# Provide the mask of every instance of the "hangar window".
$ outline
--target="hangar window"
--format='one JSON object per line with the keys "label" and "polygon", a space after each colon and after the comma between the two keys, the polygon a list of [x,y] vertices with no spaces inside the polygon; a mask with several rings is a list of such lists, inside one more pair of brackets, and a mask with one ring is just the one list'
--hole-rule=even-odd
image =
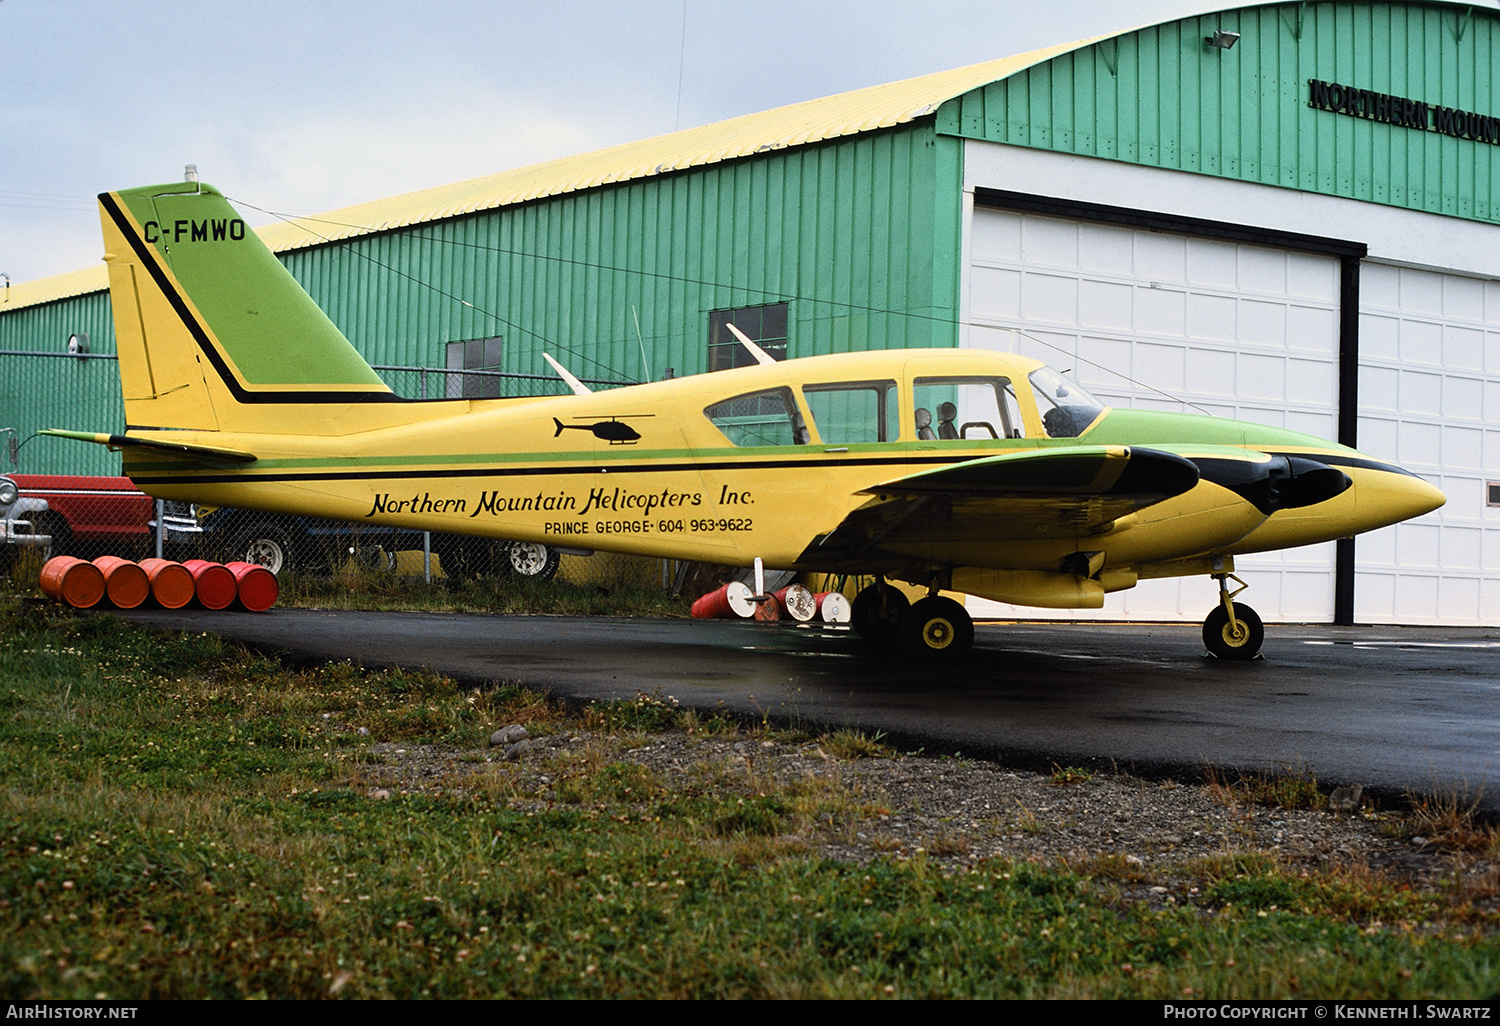
{"label": "hangar window", "polygon": [[951,378],[919,377],[913,382],[914,426],[919,440],[981,440],[1024,437],[1024,427],[1012,384],[1008,378]]}
{"label": "hangar window", "polygon": [[895,381],[812,384],[803,387],[803,394],[814,425],[824,444],[839,445],[893,441],[899,436]]}
{"label": "hangar window", "polygon": [[754,365],[756,360],[727,328],[731,324],[776,360],[786,360],[788,341],[788,303],[778,303],[769,305],[714,311],[709,315],[708,371],[715,371]]}
{"label": "hangar window", "polygon": [[809,443],[809,435],[790,389],[783,387],[736,397],[709,407],[704,412],[733,445],[743,447],[800,445]]}
{"label": "hangar window", "polygon": [[449,372],[446,376],[445,397],[452,399],[463,398],[467,399],[500,398],[500,378],[492,374],[472,373],[482,371],[499,372],[502,368],[503,338],[497,337],[456,341],[447,344],[446,368]]}

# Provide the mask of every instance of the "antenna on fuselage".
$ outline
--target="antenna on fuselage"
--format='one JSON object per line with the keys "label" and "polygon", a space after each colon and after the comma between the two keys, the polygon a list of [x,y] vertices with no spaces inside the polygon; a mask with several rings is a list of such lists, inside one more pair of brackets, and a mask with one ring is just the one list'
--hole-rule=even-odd
{"label": "antenna on fuselage", "polygon": [[726,327],[735,337],[751,354],[760,365],[771,365],[778,362],[754,342],[732,323],[727,323]]}
{"label": "antenna on fuselage", "polygon": [[570,388],[575,395],[591,394],[591,390],[546,352],[541,352],[543,357],[553,369],[564,381]]}

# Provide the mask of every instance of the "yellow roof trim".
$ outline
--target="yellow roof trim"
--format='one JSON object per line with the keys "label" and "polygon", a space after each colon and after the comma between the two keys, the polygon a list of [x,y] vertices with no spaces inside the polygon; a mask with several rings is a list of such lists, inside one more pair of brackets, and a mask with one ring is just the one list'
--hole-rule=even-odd
{"label": "yellow roof trim", "polygon": [[[627,181],[895,126],[934,113],[941,103],[1050,59],[1120,33],[1113,33],[960,68],[816,99],[651,138],[446,185],[345,207],[317,216],[262,227],[256,231],[275,253]],[[106,289],[108,280],[103,266],[18,284],[0,299],[0,312]]]}
{"label": "yellow roof trim", "polygon": [[0,288],[0,312],[44,303],[103,290],[109,286],[105,267],[101,265]]}

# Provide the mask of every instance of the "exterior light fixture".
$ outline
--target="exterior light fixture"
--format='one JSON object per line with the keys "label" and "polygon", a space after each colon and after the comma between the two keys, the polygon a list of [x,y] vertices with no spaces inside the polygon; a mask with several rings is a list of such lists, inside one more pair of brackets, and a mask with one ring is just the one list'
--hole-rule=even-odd
{"label": "exterior light fixture", "polygon": [[89,353],[89,336],[85,333],[79,333],[70,334],[67,344],[67,352],[71,355],[82,357]]}
{"label": "exterior light fixture", "polygon": [[1239,33],[1215,29],[1211,36],[1205,37],[1205,41],[1208,47],[1226,50],[1231,49],[1240,38]]}

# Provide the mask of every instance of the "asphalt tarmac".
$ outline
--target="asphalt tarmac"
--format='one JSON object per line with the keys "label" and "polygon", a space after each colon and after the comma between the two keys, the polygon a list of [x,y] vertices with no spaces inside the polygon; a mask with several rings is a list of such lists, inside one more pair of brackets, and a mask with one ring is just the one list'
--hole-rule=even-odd
{"label": "asphalt tarmac", "polygon": [[256,648],[308,660],[353,660],[368,667],[430,667],[463,682],[513,681],[578,701],[657,693],[691,706],[811,726],[848,726],[884,734],[901,749],[992,757],[1037,768],[1088,763],[1152,773],[1195,773],[1208,766],[1244,770],[1306,769],[1326,784],[1360,783],[1383,794],[1466,795],[1491,812],[1500,812],[1500,629],[1268,625],[1263,659],[1241,664],[1206,657],[1196,625],[980,624],[969,660],[955,667],[914,666],[872,649],[846,629],[746,622],[276,609],[266,613],[138,610],[120,615],[162,627],[213,631]]}

